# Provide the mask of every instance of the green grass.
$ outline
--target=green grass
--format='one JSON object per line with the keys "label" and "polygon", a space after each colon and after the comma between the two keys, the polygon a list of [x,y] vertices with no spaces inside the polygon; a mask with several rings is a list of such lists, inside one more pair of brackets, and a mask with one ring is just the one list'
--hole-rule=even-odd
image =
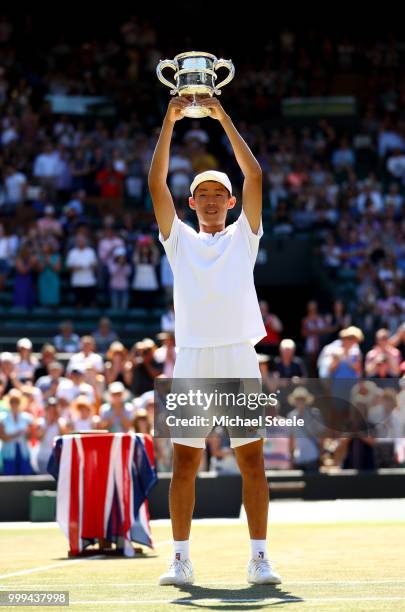
{"label": "green grass", "polygon": [[[157,579],[165,568],[171,552],[169,527],[156,525],[152,529],[157,546],[156,551],[134,559],[108,558],[82,560],[78,563],[67,560],[67,542],[59,529],[22,529],[0,530],[0,589],[69,590],[72,610],[145,610],[149,612],[175,610],[240,610],[259,611],[263,609],[309,611],[316,610],[349,612],[383,610],[405,610],[405,523],[317,525],[275,525],[269,529],[269,547],[271,558],[285,581],[279,586],[248,586],[244,579],[249,552],[249,543],[246,525],[203,525],[198,523],[193,526],[191,548],[196,578],[195,586],[181,588],[157,586]],[[4,574],[55,564],[63,564],[54,568],[23,575],[4,577]],[[48,611],[62,608],[47,607]]]}

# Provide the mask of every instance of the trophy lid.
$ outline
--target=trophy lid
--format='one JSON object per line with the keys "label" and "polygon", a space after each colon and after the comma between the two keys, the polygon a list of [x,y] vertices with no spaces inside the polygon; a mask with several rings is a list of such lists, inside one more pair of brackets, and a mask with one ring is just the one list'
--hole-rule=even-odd
{"label": "trophy lid", "polygon": [[181,59],[187,57],[199,57],[203,56],[204,57],[208,57],[214,60],[217,60],[216,56],[210,53],[206,52],[192,51],[188,51],[190,52],[184,52],[175,56],[174,60],[177,61],[175,60]]}

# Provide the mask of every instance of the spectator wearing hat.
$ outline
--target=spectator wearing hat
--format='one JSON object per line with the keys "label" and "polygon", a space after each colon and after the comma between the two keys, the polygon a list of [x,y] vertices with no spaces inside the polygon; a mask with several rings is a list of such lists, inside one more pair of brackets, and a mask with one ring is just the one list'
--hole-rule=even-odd
{"label": "spectator wearing hat", "polygon": [[80,349],[80,337],[73,332],[73,323],[70,321],[63,321],[60,325],[59,329],[61,334],[56,335],[54,339],[54,343],[55,347],[58,352],[73,353],[77,353]]}
{"label": "spectator wearing hat", "polygon": [[343,345],[345,341],[345,350],[343,351],[346,355],[350,355],[353,359],[353,363],[357,364],[362,362],[362,354],[360,348],[360,344],[364,339],[364,335],[360,328],[354,326],[350,326],[340,331],[339,338],[331,343],[324,346],[318,358],[317,363],[320,378],[326,378],[330,376],[331,370],[330,370],[333,360],[336,360],[336,355],[342,354]]}
{"label": "spectator wearing hat", "polygon": [[383,328],[376,331],[376,342],[374,347],[366,354],[365,365],[365,370],[368,377],[378,376],[378,365],[385,363],[387,364],[387,374],[394,377],[399,375],[401,359],[401,354],[399,350],[390,343],[389,331]]}
{"label": "spectator wearing hat", "polygon": [[49,458],[52,452],[55,437],[59,436],[68,432],[68,427],[66,421],[60,416],[58,402],[54,397],[50,397],[46,402],[44,416],[38,417],[35,421],[35,436],[39,441],[39,445],[37,459],[38,472],[46,475]]}
{"label": "spectator wearing hat", "polygon": [[132,285],[134,305],[138,307],[149,307],[154,305],[158,294],[159,286],[157,274],[157,267],[160,261],[160,253],[152,237],[148,235],[138,237],[133,256],[133,262],[135,269]]}
{"label": "spectator wearing hat", "polygon": [[100,407],[100,427],[103,429],[107,429],[111,432],[123,432],[125,433],[131,430],[133,419],[133,407],[131,403],[126,401],[129,395],[123,384],[120,382],[113,382],[108,387],[108,401]]}
{"label": "spectator wearing hat", "polygon": [[31,340],[28,338],[20,338],[17,343],[17,355],[15,359],[15,369],[17,378],[20,382],[24,382],[28,380],[33,380],[35,371],[38,366],[38,361],[32,354],[32,350],[33,346]]}
{"label": "spectator wearing hat", "polygon": [[107,385],[108,385],[115,381],[122,382],[126,387],[130,388],[132,380],[132,368],[131,364],[128,360],[128,351],[121,342],[115,341],[110,346],[106,354],[106,360],[104,364],[105,372],[105,380]]}
{"label": "spectator wearing hat", "polygon": [[175,341],[175,337],[173,332],[161,332],[156,336],[158,340],[162,342],[162,346],[156,349],[154,356],[155,361],[162,365],[163,369],[162,371],[162,375],[168,378],[173,378],[173,371],[176,358]]}
{"label": "spectator wearing hat", "polygon": [[134,400],[134,404],[137,410],[140,409],[146,409],[147,413],[152,429],[153,427],[154,418],[155,398],[155,390],[150,390],[145,392],[140,396]]}
{"label": "spectator wearing hat", "polygon": [[358,349],[358,341],[363,339],[363,337],[354,332],[352,327],[341,330],[339,334],[341,341],[340,346],[335,346],[329,366],[329,376],[334,379],[347,379],[360,378],[362,371],[362,364],[361,355]]}
{"label": "spectator wearing hat", "polygon": [[27,440],[34,419],[32,415],[22,410],[22,403],[23,397],[21,392],[17,389],[12,389],[6,398],[10,411],[0,416],[0,440],[2,441],[3,475],[31,475],[33,472]]}
{"label": "spectator wearing hat", "polygon": [[73,402],[71,406],[71,420],[70,425],[73,431],[77,432],[80,431],[90,431],[98,428],[100,424],[100,417],[94,413],[94,406],[86,395],[82,394],[77,397]]}
{"label": "spectator wearing hat", "polygon": [[154,355],[157,347],[154,341],[149,338],[144,338],[143,340],[135,343],[130,353],[130,359],[132,366],[132,379],[131,390],[134,396],[138,396],[154,388],[154,379],[162,373],[162,365],[155,360]]}
{"label": "spectator wearing hat", "polygon": [[[107,351],[112,342],[116,341],[118,338],[116,332],[111,329],[111,320],[107,317],[103,317],[99,320],[98,327],[92,334],[92,336],[95,342],[97,350],[99,354],[104,355]],[[97,370],[101,371],[98,367]]]}
{"label": "spectator wearing hat", "polygon": [[296,417],[304,420],[304,427],[297,426],[290,429],[290,451],[291,459],[294,469],[298,469],[308,472],[314,472],[319,470],[324,441],[325,427],[321,413],[318,408],[313,406],[314,397],[305,387],[299,386],[288,396],[288,401],[294,408],[288,413],[287,417],[290,418]]}
{"label": "spectator wearing hat", "polygon": [[129,301],[129,280],[131,273],[131,267],[128,263],[126,257],[126,250],[124,246],[121,246],[114,249],[112,260],[108,262],[109,274],[110,299],[111,307],[115,310],[127,310]]}
{"label": "spectator wearing hat", "polygon": [[23,407],[25,411],[31,414],[35,417],[42,416],[44,403],[42,393],[40,389],[36,386],[30,382],[23,385],[19,390],[21,391],[23,398]]}
{"label": "spectator wearing hat", "polygon": [[57,388],[56,395],[57,399],[62,399],[69,405],[80,395],[86,395],[91,403],[91,404],[95,404],[96,396],[94,388],[85,381],[85,370],[84,366],[75,363],[70,371],[68,379],[60,381]]}
{"label": "spectator wearing hat", "polygon": [[60,275],[62,264],[60,255],[56,250],[56,244],[52,241],[45,241],[42,246],[42,251],[37,260],[36,264],[36,268],[38,272],[38,300],[40,305],[47,306],[57,306],[60,302]]}
{"label": "spectator wearing hat", "polygon": [[277,374],[280,378],[284,378],[286,379],[294,377],[302,378],[307,376],[306,368],[303,360],[295,355],[296,349],[296,343],[291,339],[285,338],[280,342],[279,349],[279,356],[275,357],[272,366],[272,372]]}
{"label": "spectator wearing hat", "polygon": [[152,427],[148,417],[147,409],[143,408],[139,408],[136,412],[133,422],[133,428],[136,433],[147,434],[151,434]]}
{"label": "spectator wearing hat", "polygon": [[82,234],[77,234],[75,242],[75,247],[69,251],[66,262],[66,266],[71,272],[71,286],[74,292],[77,307],[88,306],[94,302],[96,281],[95,270],[97,266],[97,259],[94,249],[88,246],[86,237]]}
{"label": "spectator wearing hat", "polygon": [[35,384],[37,388],[41,391],[43,397],[46,401],[50,397],[56,396],[57,390],[60,383],[65,383],[69,380],[63,376],[63,368],[62,364],[56,361],[53,361],[48,364],[47,369],[47,374],[39,377]]}

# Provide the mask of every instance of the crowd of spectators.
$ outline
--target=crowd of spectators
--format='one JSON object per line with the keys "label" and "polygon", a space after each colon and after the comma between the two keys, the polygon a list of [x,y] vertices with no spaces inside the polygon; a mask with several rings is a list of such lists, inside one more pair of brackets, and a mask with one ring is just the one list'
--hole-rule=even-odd
{"label": "crowd of spectators", "polygon": [[[63,323],[59,334],[43,347],[40,356],[33,355],[31,339],[21,337],[14,353],[0,353],[0,456],[5,474],[45,473],[55,436],[65,433],[98,429],[114,432],[154,433],[156,400],[154,388],[157,378],[172,378],[176,355],[172,307],[162,317],[162,326],[168,330],[158,333],[156,340],[145,338],[128,349],[113,330],[108,319],[101,319],[98,328],[90,335],[79,338],[69,320]],[[368,469],[399,466],[405,464],[405,325],[401,326],[392,337],[384,327],[377,331],[374,347],[363,356],[361,349],[363,334],[359,328],[351,325],[332,335],[334,339],[322,348],[317,360],[319,377],[315,380],[325,382],[321,395],[328,393],[331,400],[324,406],[316,406],[317,396],[311,390],[314,380],[309,375],[313,357],[302,358],[296,355],[296,344],[292,338],[282,338],[277,351],[257,352],[264,393],[281,392],[273,416],[302,416],[311,422],[310,429],[288,428],[269,429],[264,444],[266,469],[298,468],[306,471],[335,466]],[[225,428],[217,427],[209,437],[201,468],[225,473],[238,470]],[[169,438],[155,437],[154,442],[158,471],[169,471],[171,467],[172,445]],[[265,321],[270,317],[268,305],[262,304]],[[338,403],[347,400],[343,408]]]}
{"label": "crowd of spectators", "polygon": [[[394,33],[374,40],[309,31],[304,34],[286,29],[241,56],[233,57],[238,73],[222,100],[260,161],[264,179],[263,219],[266,234],[285,240],[298,238],[312,241],[330,291],[331,305],[317,302],[316,290],[302,318],[301,333],[292,339],[281,312],[273,312],[264,299],[260,302],[267,335],[257,348],[262,369],[272,378],[318,376],[331,379],[396,378],[404,375],[405,169],[405,80],[399,69],[405,57],[405,43]],[[173,279],[170,267],[159,243],[147,185],[147,172],[169,95],[156,80],[155,67],[161,57],[172,57],[183,49],[172,49],[155,23],[133,16],[116,26],[107,38],[76,40],[63,33],[40,38],[33,18],[26,16],[18,22],[2,16],[0,26],[0,302],[28,309],[38,305],[56,309],[60,304],[73,304],[78,308],[103,304],[117,311],[172,303]],[[172,335],[174,314],[171,306],[162,322],[162,348],[147,338],[131,349],[107,332],[79,339],[68,322],[35,364],[27,338],[20,340],[17,355],[1,354],[3,463],[7,467],[7,448],[19,447],[18,461],[29,460],[30,469],[41,470],[54,433],[89,428],[151,430],[151,392],[154,376],[170,376],[175,358]],[[168,179],[180,219],[195,226],[195,215],[186,205],[192,175],[207,169],[222,168],[240,185],[229,143],[210,121],[186,121],[176,126]],[[356,112],[343,118],[286,120],[283,102],[287,98],[350,95],[356,100]],[[112,114],[53,112],[55,101],[75,96],[108,98]],[[221,437],[208,444],[207,465],[232,466],[232,454]],[[159,469],[170,469],[170,449],[163,445],[158,454]],[[283,464],[299,464],[297,453],[289,447]],[[332,455],[348,455],[350,443],[338,445]],[[399,384],[393,414],[403,413]],[[71,353],[66,363],[56,358],[58,353]],[[268,466],[272,466],[272,451],[267,447]],[[7,292],[12,294],[11,302],[2,301]],[[378,393],[372,408],[380,406]],[[30,456],[24,442],[28,435]],[[216,54],[229,56],[225,48]],[[399,451],[394,461],[402,461]]]}

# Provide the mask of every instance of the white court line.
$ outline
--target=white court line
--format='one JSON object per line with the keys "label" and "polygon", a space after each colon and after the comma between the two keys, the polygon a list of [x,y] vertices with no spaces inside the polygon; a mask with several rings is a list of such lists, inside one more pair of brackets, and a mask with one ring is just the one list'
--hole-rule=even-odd
{"label": "white court line", "polygon": [[405,597],[386,596],[388,597],[342,597],[320,598],[311,598],[291,597],[285,598],[281,597],[263,598],[207,598],[169,599],[143,600],[87,600],[69,601],[69,605],[89,605],[93,604],[104,605],[112,605],[116,604],[123,605],[145,605],[168,604],[184,604],[201,603],[206,602],[210,604],[215,603],[287,603],[296,602],[294,603],[318,602],[340,602],[345,601],[349,602],[384,601],[405,601]]}
{"label": "white court line", "polygon": [[[87,560],[91,560],[104,559],[106,555],[98,554],[93,556],[76,559],[68,559],[65,561],[59,563],[27,569],[28,570],[21,570],[17,572],[9,573],[0,575],[0,580],[6,579],[9,577],[17,576],[46,571],[55,568],[64,566],[68,566],[82,562]],[[155,544],[155,548],[166,545],[167,544],[172,543],[172,540],[167,540],[162,542]]]}
{"label": "white court line", "polygon": [[17,572],[9,573],[0,575],[0,580],[10,577],[14,576],[25,575],[37,572],[46,571],[46,570],[55,568],[79,563],[83,561],[91,560],[100,559],[104,557],[104,555],[95,555],[90,557],[74,560],[68,560],[55,564],[48,565],[44,566],[41,566],[24,570],[21,570]]}
{"label": "white court line", "polygon": [[[389,584],[405,584],[405,579],[399,578],[397,579],[369,580],[299,580],[283,580],[283,586],[290,585],[317,585],[321,586],[326,585],[356,586],[366,584],[380,585]],[[248,589],[249,585],[245,582],[213,581],[203,581],[193,585],[198,587],[211,586],[237,586]],[[110,582],[110,583],[103,581],[102,587],[131,587],[136,588],[140,587],[157,586],[156,582],[129,582],[124,583]],[[69,583],[65,582],[46,582],[49,587],[65,586],[71,588],[92,588],[100,588],[100,583],[92,584],[88,582],[84,583]],[[30,587],[43,587],[43,583],[36,583],[34,584],[29,584]],[[0,585],[0,590],[12,585],[4,585]]]}

